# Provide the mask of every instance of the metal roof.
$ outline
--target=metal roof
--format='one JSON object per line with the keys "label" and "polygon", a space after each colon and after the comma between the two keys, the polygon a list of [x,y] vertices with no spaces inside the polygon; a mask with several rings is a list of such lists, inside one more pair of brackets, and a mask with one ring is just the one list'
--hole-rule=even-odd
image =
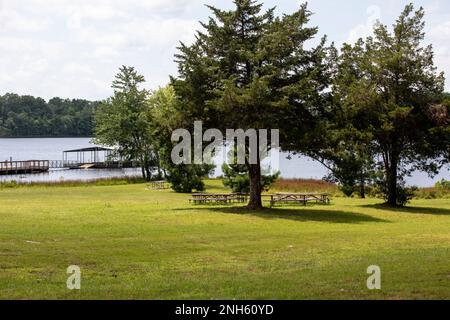
{"label": "metal roof", "polygon": [[84,148],[71,150],[63,151],[65,153],[72,153],[87,152],[91,152],[108,151],[113,151],[113,149],[101,147],[91,147],[87,148]]}

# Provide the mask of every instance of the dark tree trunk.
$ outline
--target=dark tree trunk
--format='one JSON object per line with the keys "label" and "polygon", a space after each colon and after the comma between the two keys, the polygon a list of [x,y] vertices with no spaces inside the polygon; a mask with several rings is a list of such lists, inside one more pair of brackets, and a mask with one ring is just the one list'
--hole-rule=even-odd
{"label": "dark tree trunk", "polygon": [[394,207],[398,205],[397,200],[398,197],[397,192],[398,169],[398,161],[396,156],[395,155],[391,155],[390,160],[390,165],[387,169],[386,167],[387,177],[387,183],[388,197],[387,204]]}
{"label": "dark tree trunk", "polygon": [[360,197],[361,199],[365,199],[366,197],[365,189],[365,185],[366,184],[362,183],[360,185]]}
{"label": "dark tree trunk", "polygon": [[147,163],[145,168],[146,174],[146,181],[151,181],[152,175],[151,169],[149,165]]}
{"label": "dark tree trunk", "polygon": [[152,175],[149,159],[147,155],[144,155],[143,158],[143,168],[145,172],[144,180],[145,179],[147,181],[151,181]]}
{"label": "dark tree trunk", "polygon": [[365,189],[365,181],[363,173],[361,173],[360,180],[360,196],[363,200],[364,199],[366,198]]}
{"label": "dark tree trunk", "polygon": [[145,167],[142,163],[141,168],[142,176],[144,180],[147,180],[145,168]]}
{"label": "dark tree trunk", "polygon": [[248,165],[249,170],[250,184],[250,199],[249,203],[247,207],[252,210],[259,210],[263,208],[262,204],[261,195],[262,188],[261,185],[261,167],[259,163],[257,164],[252,164]]}

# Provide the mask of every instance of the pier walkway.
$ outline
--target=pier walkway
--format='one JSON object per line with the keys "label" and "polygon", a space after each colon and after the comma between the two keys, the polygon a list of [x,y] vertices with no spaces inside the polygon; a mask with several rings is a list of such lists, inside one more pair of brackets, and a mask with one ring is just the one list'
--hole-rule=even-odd
{"label": "pier walkway", "polygon": [[50,166],[50,162],[47,160],[29,160],[27,161],[10,161],[0,162],[0,175],[20,174],[35,173],[40,173],[49,171]]}

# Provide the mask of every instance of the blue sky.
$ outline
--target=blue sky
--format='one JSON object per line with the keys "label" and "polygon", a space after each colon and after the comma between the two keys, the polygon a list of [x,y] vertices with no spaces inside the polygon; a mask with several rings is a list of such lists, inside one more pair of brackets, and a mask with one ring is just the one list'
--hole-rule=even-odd
{"label": "blue sky", "polygon": [[[199,20],[205,20],[209,13],[205,3],[224,8],[231,8],[231,0],[96,0],[0,0],[0,94],[11,92],[40,96],[47,99],[56,96],[71,98],[104,99],[111,94],[110,83],[120,65],[133,65],[146,76],[148,89],[167,84],[169,75],[176,75],[176,66],[172,58],[179,40],[191,42]],[[370,34],[373,24],[377,19],[390,26],[406,4],[412,1],[394,0],[309,0],[309,8],[315,13],[310,24],[319,26],[321,35],[325,34],[339,45]],[[413,2],[417,7],[422,6],[426,9],[427,37],[426,42],[434,45],[436,55],[435,59],[438,69],[450,76],[450,0],[418,0]],[[287,0],[275,1],[264,1],[266,7],[277,6],[277,13],[290,13],[297,9],[301,1]],[[450,80],[446,87],[450,92]]]}

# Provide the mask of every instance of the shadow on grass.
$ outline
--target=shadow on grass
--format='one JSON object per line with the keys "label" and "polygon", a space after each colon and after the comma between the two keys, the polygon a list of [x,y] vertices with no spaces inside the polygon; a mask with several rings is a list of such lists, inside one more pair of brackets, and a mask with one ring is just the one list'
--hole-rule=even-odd
{"label": "shadow on grass", "polygon": [[391,207],[384,204],[370,204],[366,205],[363,205],[359,207],[388,211],[404,213],[415,214],[441,215],[450,215],[450,209],[443,208],[421,207]]}
{"label": "shadow on grass", "polygon": [[186,208],[174,210],[191,210],[195,209],[198,210],[229,214],[250,215],[269,220],[278,219],[284,219],[305,222],[309,221],[335,223],[353,223],[376,222],[389,222],[388,220],[384,220],[360,213],[350,212],[335,210],[337,211],[329,210],[317,210],[290,208],[281,209],[277,208],[266,208],[261,211],[257,211],[249,210],[243,207],[194,207],[188,209]]}

